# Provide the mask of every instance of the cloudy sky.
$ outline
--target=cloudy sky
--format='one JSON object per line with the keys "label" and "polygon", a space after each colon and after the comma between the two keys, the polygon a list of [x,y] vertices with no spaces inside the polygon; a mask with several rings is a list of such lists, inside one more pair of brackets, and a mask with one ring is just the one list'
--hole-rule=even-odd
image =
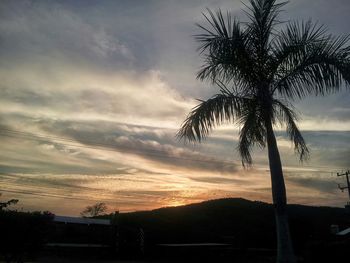
{"label": "cloudy sky", "polygon": [[[238,127],[229,125],[217,129],[202,145],[189,145],[177,140],[175,135],[190,109],[196,105],[196,98],[205,99],[218,92],[211,85],[197,81],[195,76],[202,62],[192,36],[200,31],[194,23],[204,23],[202,14],[206,8],[228,10],[243,21],[247,20],[242,11],[243,5],[239,0],[186,0],[76,1],[5,1],[0,1],[0,185],[1,199],[16,198],[20,200],[16,208],[26,210],[49,210],[57,214],[76,215],[88,205],[98,202],[106,202],[110,210],[131,211],[178,205],[223,197],[240,197],[271,202],[269,171],[267,166],[266,151],[257,149],[254,153],[254,167],[248,170],[242,169],[236,149]],[[348,196],[337,189],[337,183],[345,183],[333,173],[350,168],[350,91],[345,89],[340,93],[325,97],[310,98],[294,103],[301,115],[299,125],[311,150],[311,158],[308,163],[300,164],[294,154],[290,143],[281,131],[276,132],[284,166],[289,202],[313,205],[343,206]],[[325,25],[333,34],[348,34],[350,3],[346,0],[291,0],[281,15],[283,20],[313,20]]]}

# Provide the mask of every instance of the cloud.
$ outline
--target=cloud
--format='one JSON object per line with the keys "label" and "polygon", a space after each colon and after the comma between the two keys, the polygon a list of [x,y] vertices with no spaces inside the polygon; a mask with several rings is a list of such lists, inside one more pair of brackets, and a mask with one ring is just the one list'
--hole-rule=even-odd
{"label": "cloud", "polygon": [[126,45],[120,42],[116,36],[108,32],[101,26],[97,24],[92,24],[87,21],[80,15],[58,3],[53,1],[17,1],[16,3],[8,1],[1,5],[1,20],[0,32],[3,37],[3,41],[1,41],[1,48],[8,50],[0,56],[3,58],[9,58],[13,61],[24,59],[37,59],[43,57],[49,57],[54,58],[63,56],[69,58],[73,61],[76,59],[107,65],[121,65],[125,66],[131,63],[134,58],[131,52]]}
{"label": "cloud", "polygon": [[305,191],[309,190],[317,190],[320,194],[324,193],[325,194],[334,194],[338,192],[337,184],[335,180],[335,179],[330,176],[324,177],[320,177],[320,173],[304,175],[295,173],[291,176],[287,176],[287,181],[305,189]]}
{"label": "cloud", "polygon": [[[114,163],[123,166],[135,158],[139,160],[139,169],[145,162],[152,161],[156,166],[169,167],[174,167],[178,170],[188,171],[192,170],[208,172],[231,173],[237,170],[235,162],[229,162],[222,158],[210,156],[190,148],[175,139],[176,130],[170,129],[100,121],[89,121],[81,122],[75,121],[41,120],[36,123],[36,130],[40,131],[39,136],[34,137],[30,134],[9,132],[4,131],[5,135],[13,136],[19,146],[22,140],[30,139],[25,143],[32,145],[29,157],[25,150],[21,153],[16,153],[9,158],[4,156],[6,163],[13,163],[13,170],[19,164],[14,160],[22,159],[21,168],[18,172],[23,172],[24,167],[29,168],[28,172],[32,172],[31,165],[43,172],[47,171],[44,167],[56,173],[63,172],[77,173],[80,169],[84,173],[105,172],[114,173]],[[3,148],[11,147],[12,143],[9,137],[9,143]],[[148,164],[144,168],[150,171],[152,165]],[[16,172],[7,167],[7,172]],[[132,166],[137,168],[137,164]]]}
{"label": "cloud", "polygon": [[1,101],[3,105],[1,109],[2,113],[12,113],[33,116],[40,118],[103,120],[149,124],[153,122],[157,125],[161,124],[174,126],[179,124],[182,118],[191,107],[191,100],[183,99],[175,90],[162,80],[156,71],[149,71],[141,73],[133,72],[117,72],[113,74],[99,73],[87,70],[74,70],[74,74],[70,74],[74,69],[69,66],[59,66],[53,65],[49,73],[60,72],[54,76],[42,71],[38,68],[25,66],[9,70],[0,70],[0,75],[3,80],[1,84]]}
{"label": "cloud", "polygon": [[212,176],[208,177],[190,177],[190,179],[195,181],[207,183],[218,184],[236,184],[234,183],[242,184],[243,182],[246,183],[246,181],[240,179],[234,178],[229,178],[221,177]]}

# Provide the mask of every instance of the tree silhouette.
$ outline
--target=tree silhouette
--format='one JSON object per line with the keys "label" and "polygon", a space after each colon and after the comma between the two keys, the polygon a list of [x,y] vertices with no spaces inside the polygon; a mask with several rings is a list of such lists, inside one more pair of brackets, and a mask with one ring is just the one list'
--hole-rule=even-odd
{"label": "tree silhouette", "polygon": [[102,202],[99,202],[91,206],[87,206],[80,214],[84,217],[93,217],[97,216],[102,215],[108,210],[108,208],[106,204]]}
{"label": "tree silhouette", "polygon": [[253,146],[267,147],[272,186],[272,194],[275,211],[278,249],[277,262],[296,262],[290,238],[286,209],[287,201],[281,162],[273,127],[279,124],[284,125],[301,162],[309,157],[309,150],[296,124],[298,117],[290,101],[312,95],[324,95],[339,91],[344,84],[349,88],[350,80],[350,49],[347,45],[348,36],[336,37],[328,34],[324,27],[310,22],[289,22],[278,32],[275,26],[282,23],[277,19],[281,8],[286,2],[276,4],[276,0],[250,0],[245,13],[250,20],[246,23],[240,23],[228,13],[224,16],[220,10],[215,13],[208,9],[208,14],[204,14],[208,26],[198,25],[203,33],[196,35],[196,40],[200,43],[199,50],[204,59],[204,64],[196,77],[201,80],[208,80],[219,87],[220,93],[207,100],[201,101],[189,114],[178,132],[178,137],[191,141],[202,141],[214,127],[224,122],[240,124],[238,149],[244,167],[252,165],[251,151]]}
{"label": "tree silhouette", "polygon": [[[17,204],[19,200],[17,199],[12,199],[7,201],[1,202],[0,203],[0,211],[4,210],[2,209],[7,209],[8,206],[9,208],[9,206]],[[2,194],[3,193],[0,193],[0,197]]]}

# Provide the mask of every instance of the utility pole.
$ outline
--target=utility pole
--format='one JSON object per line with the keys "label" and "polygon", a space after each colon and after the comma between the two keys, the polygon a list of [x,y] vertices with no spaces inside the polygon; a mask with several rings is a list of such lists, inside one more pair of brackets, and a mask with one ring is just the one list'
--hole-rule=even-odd
{"label": "utility pole", "polygon": [[344,173],[337,173],[337,176],[345,176],[346,178],[347,186],[341,186],[339,183],[338,186],[339,188],[343,193],[346,188],[348,190],[349,200],[345,206],[345,208],[349,210],[350,212],[350,184],[349,180],[350,170],[349,170]]}
{"label": "utility pole", "polygon": [[341,174],[337,173],[337,176],[346,176],[347,186],[341,186],[339,183],[338,186],[339,188],[343,193],[344,189],[348,189],[349,201],[350,199],[350,185],[349,178],[350,172],[349,170],[347,171],[346,172]]}

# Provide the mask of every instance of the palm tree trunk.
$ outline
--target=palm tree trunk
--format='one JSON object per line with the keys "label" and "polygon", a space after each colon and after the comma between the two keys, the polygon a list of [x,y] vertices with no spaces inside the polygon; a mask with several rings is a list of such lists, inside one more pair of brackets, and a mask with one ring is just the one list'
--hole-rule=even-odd
{"label": "palm tree trunk", "polygon": [[277,263],[295,263],[296,259],[293,250],[292,242],[291,240],[287,215],[287,204],[286,191],[283,174],[281,162],[276,140],[273,130],[271,121],[267,121],[266,125],[267,133],[267,138],[268,154],[271,178],[273,203],[275,212],[276,223],[277,237]]}

